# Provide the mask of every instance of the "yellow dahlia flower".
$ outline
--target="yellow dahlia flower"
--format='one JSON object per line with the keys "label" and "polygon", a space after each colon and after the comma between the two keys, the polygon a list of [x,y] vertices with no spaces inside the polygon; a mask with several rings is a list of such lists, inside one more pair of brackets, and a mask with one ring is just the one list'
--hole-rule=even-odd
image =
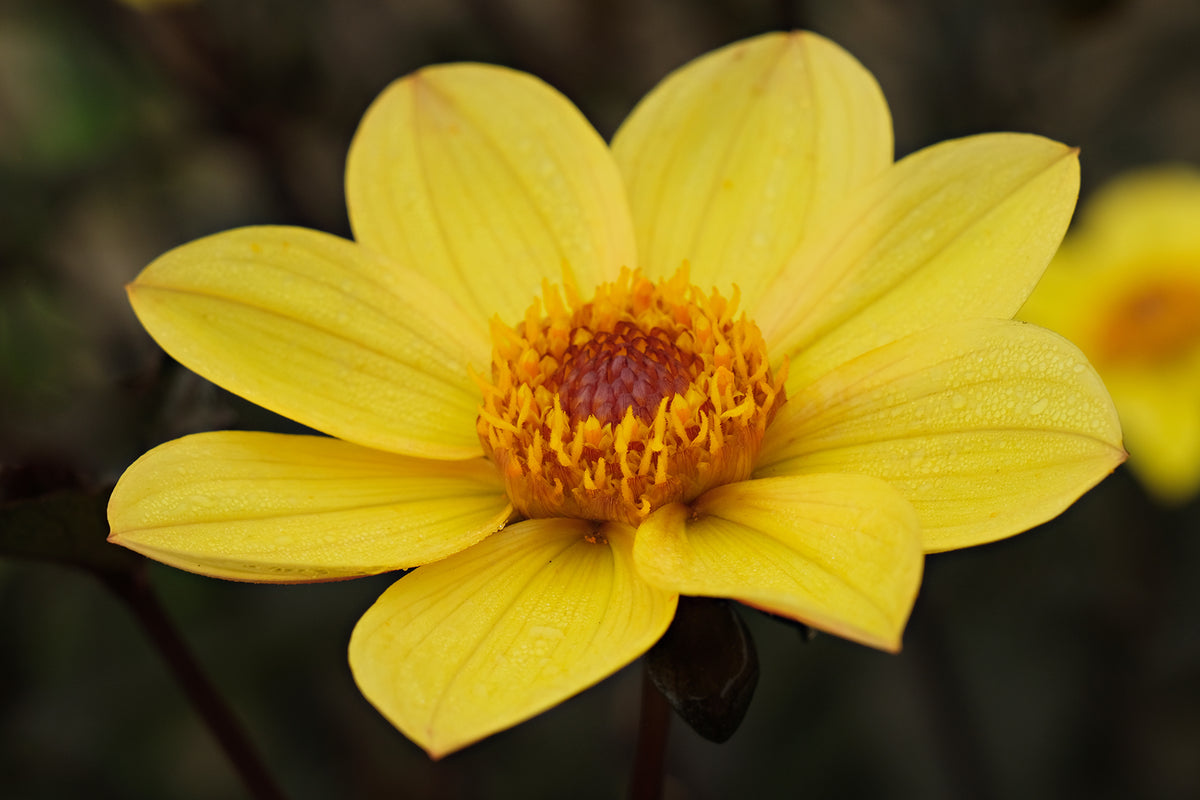
{"label": "yellow dahlia flower", "polygon": [[1120,413],[1132,457],[1129,465],[1149,489],[1164,502],[1181,502],[1194,496],[1200,485],[1200,170],[1180,165],[1141,170],[1113,181],[1094,195],[1079,222],[1050,265],[1041,283],[1021,311],[1021,317],[1059,331],[1079,344],[1105,380]]}
{"label": "yellow dahlia flower", "polygon": [[413,567],[365,613],[350,639],[350,664],[361,691],[397,727],[436,758],[548,709],[639,657],[667,630],[680,595],[725,596],[877,648],[896,651],[918,588],[925,553],[993,541],[1053,518],[1124,459],[1116,416],[1102,384],[1080,351],[1055,333],[1011,320],[1059,244],[1077,197],[1076,151],[1033,135],[995,134],[942,143],[893,164],[890,114],[875,79],[841,48],[812,33],[766,35],[713,52],[676,71],[639,104],[608,147],[567,99],[530,75],[475,63],[430,67],[393,83],[369,108],[349,148],[346,189],[355,242],[304,229],[255,226],[184,244],[153,262],[130,287],[131,302],[146,329],[178,361],[229,390],[329,435],[206,432],[161,445],[128,468],[109,505],[113,541],[180,568],[227,579],[281,582],[332,580]]}

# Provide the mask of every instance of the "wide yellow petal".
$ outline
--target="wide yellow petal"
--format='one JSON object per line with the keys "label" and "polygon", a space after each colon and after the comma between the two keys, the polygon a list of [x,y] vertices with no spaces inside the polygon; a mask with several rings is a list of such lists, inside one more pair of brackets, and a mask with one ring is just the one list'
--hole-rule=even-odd
{"label": "wide yellow petal", "polygon": [[670,275],[687,259],[693,282],[703,287],[738,284],[749,309],[795,250],[849,194],[884,170],[893,160],[891,119],[884,97],[871,74],[835,43],[811,33],[770,34],[734,44],[697,59],[668,77],[638,105],[613,139],[613,150],[629,188],[642,267],[653,275]]}
{"label": "wide yellow petal", "polygon": [[850,209],[833,219],[822,237],[801,250],[774,284],[755,317],[775,358],[791,357],[788,392],[806,385],[838,365],[866,351],[933,325],[980,317],[1009,318],[1017,311],[1051,259],[1069,222],[1078,191],[1077,151],[1035,135],[989,134],[941,143],[904,158],[860,194]]}
{"label": "wide yellow petal", "polygon": [[632,529],[611,524],[597,531],[596,524],[581,520],[538,519],[521,522],[446,560],[420,568],[392,585],[362,617],[351,638],[349,656],[354,677],[366,698],[403,733],[437,758],[538,714],[603,679],[642,654],[664,633],[674,614],[678,596],[646,585],[635,573],[632,561]]}
{"label": "wide yellow petal", "polygon": [[1161,502],[1184,502],[1200,490],[1200,350],[1198,298],[1200,294],[1200,169],[1189,165],[1169,164],[1131,171],[1103,185],[1090,198],[1037,287],[1019,313],[1019,317],[1057,331],[1076,343],[1098,368],[1119,411],[1130,459],[1129,466]]}
{"label": "wide yellow petal", "polygon": [[125,472],[113,492],[109,504],[110,540],[154,559],[185,570],[232,580],[291,583],[327,580],[379,573],[435,561],[468,547],[503,526],[512,511],[495,469],[485,460],[433,461],[385,453],[331,438],[248,432],[199,433],[163,444],[143,456]]}
{"label": "wide yellow petal", "polygon": [[926,551],[938,551],[978,544],[1015,534],[1054,517],[1125,459],[1116,411],[1100,379],[1077,348],[1057,335],[1032,325],[1004,320],[976,320],[927,330],[861,356],[790,397],[767,432],[755,476],[840,472],[866,473],[890,482],[914,505],[920,517]]}
{"label": "wide yellow petal", "polygon": [[468,372],[486,366],[491,349],[484,320],[466,315],[454,301],[426,280],[335,236],[298,228],[252,227],[216,234],[176,248],[150,264],[129,287],[130,302],[145,328],[170,355],[202,376],[266,408],[334,436],[384,450],[437,458],[466,458],[482,454],[474,426],[480,395]]}
{"label": "wide yellow petal", "polygon": [[1076,242],[1068,235],[1034,290],[1016,314],[1016,318],[1050,329],[1070,340],[1093,358],[1100,352],[1099,335],[1103,328],[1103,316],[1111,308],[1125,286],[1114,286],[1112,280],[1105,280],[1093,272],[1094,254],[1075,246]]}
{"label": "wide yellow petal", "polygon": [[471,63],[429,67],[391,84],[369,107],[350,146],[345,189],[355,239],[420,271],[485,320],[497,313],[509,324],[518,321],[541,290],[543,278],[572,280],[587,298],[597,284],[615,278],[621,266],[636,266],[632,227],[619,173],[603,140],[569,101],[535,77],[499,67]]}
{"label": "wide yellow petal", "polygon": [[728,597],[867,645],[891,651],[899,651],[901,635],[918,590],[924,564],[917,516],[909,504],[885,482],[864,476],[827,474],[745,481],[714,488],[689,506],[675,504],[658,509],[638,529],[633,555],[640,573],[650,582],[680,594]]}

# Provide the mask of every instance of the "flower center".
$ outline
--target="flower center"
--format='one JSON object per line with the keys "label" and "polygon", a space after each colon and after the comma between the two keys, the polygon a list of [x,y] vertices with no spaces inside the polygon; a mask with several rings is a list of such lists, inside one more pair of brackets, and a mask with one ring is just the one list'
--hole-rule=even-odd
{"label": "flower center", "polygon": [[547,387],[558,392],[560,402],[570,420],[585,420],[592,415],[602,424],[617,424],[630,409],[636,418],[644,422],[652,422],[662,398],[685,393],[695,374],[693,367],[698,366],[696,354],[679,350],[662,327],[643,332],[633,321],[620,320],[611,331],[594,331],[590,337],[567,348],[558,367],[547,381]]}
{"label": "flower center", "polygon": [[516,510],[528,517],[566,516],[637,524],[655,509],[671,502],[690,501],[709,487],[749,477],[767,425],[784,400],[783,375],[772,376],[759,328],[736,313],[737,295],[728,300],[715,291],[707,295],[689,283],[685,269],[656,285],[638,272],[623,270],[617,281],[599,287],[592,302],[583,303],[568,286],[566,300],[549,284],[516,326],[492,322],[493,354],[491,381],[481,380],[482,401],[476,427],[487,456],[499,467]]}
{"label": "flower center", "polygon": [[1110,310],[1104,322],[1098,346],[1097,362],[1109,364],[1157,364],[1174,359],[1200,344],[1200,286],[1183,281],[1162,281],[1145,286],[1123,299]]}

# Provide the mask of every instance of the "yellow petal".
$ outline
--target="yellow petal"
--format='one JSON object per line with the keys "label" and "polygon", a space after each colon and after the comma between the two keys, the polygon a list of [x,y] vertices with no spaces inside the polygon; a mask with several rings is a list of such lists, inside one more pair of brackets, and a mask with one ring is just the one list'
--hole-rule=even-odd
{"label": "yellow petal", "polygon": [[671,275],[685,258],[690,263],[692,282],[703,287],[737,282],[749,309],[799,245],[845,197],[884,170],[892,161],[891,118],[876,80],[851,56],[831,41],[811,33],[769,34],[725,47],[695,60],[669,76],[639,104],[613,139],[613,150],[628,184],[642,266],[653,275]]}
{"label": "yellow petal", "polygon": [[481,454],[474,425],[480,396],[467,371],[487,365],[490,346],[483,320],[467,316],[450,298],[427,281],[338,237],[298,228],[253,227],[216,234],[176,248],[149,265],[129,287],[130,300],[142,324],[168,353],[198,374],[266,408],[334,436],[379,449],[437,458],[467,458]]}
{"label": "yellow petal", "polygon": [[655,511],[638,529],[633,555],[640,573],[650,582],[680,594],[728,597],[874,647],[896,652],[919,586],[924,561],[917,519],[912,507],[888,484],[866,476],[828,474],[746,481],[717,487],[699,498],[690,508],[677,503]]}
{"label": "yellow petal", "polygon": [[610,524],[599,532],[605,539],[591,535],[597,526],[584,520],[539,519],[520,522],[463,553],[417,570],[392,585],[360,620],[350,640],[350,665],[360,689],[371,703],[407,736],[437,758],[540,713],[606,677],[642,654],[664,633],[673,616],[678,596],[647,585],[635,574],[631,557],[633,529]]}
{"label": "yellow petal", "polygon": [[833,219],[823,237],[800,250],[772,288],[755,316],[774,357],[790,356],[789,393],[813,381],[836,366],[864,352],[932,325],[980,317],[1011,318],[1035,285],[1060,242],[1074,208],[1078,187],[1077,151],[1047,139],[1021,134],[990,134],[941,143],[903,159],[857,197],[850,209]]}
{"label": "yellow petal", "polygon": [[352,142],[348,157],[346,188],[350,217],[356,240],[420,271],[485,320],[497,313],[509,324],[521,319],[546,277],[558,283],[566,274],[587,297],[598,283],[615,278],[621,266],[636,266],[632,225],[619,174],[603,140],[570,102],[537,78],[503,68],[470,63],[430,67],[391,84],[368,109]]}
{"label": "yellow petal", "polygon": [[1183,503],[1200,489],[1200,345],[1197,304],[1200,288],[1200,169],[1178,165],[1166,165],[1127,173],[1100,188],[1089,201],[1019,316],[1057,331],[1078,344],[1098,368],[1120,413],[1132,470],[1161,502]]}
{"label": "yellow petal", "polygon": [[930,329],[866,354],[792,395],[768,429],[755,475],[788,475],[837,471],[869,474],[890,482],[914,505],[920,517],[926,551],[939,551],[983,543],[1015,534],[1056,516],[1124,460],[1117,414],[1101,381],[1078,349],[1057,335],[1038,327],[1012,321],[978,320]]}
{"label": "yellow petal", "polygon": [[459,552],[500,528],[512,512],[495,469],[485,460],[433,461],[383,453],[332,438],[247,432],[216,432],[193,435],[161,445],[137,460],[119,480],[109,502],[110,540],[154,559],[182,569],[225,579],[270,582],[306,582],[359,576],[415,566]]}
{"label": "yellow petal", "polygon": [[1171,504],[1183,503],[1195,495],[1200,488],[1200,351],[1179,365],[1149,365],[1136,369],[1115,369],[1105,376],[1105,381],[1119,410],[1128,449],[1131,455],[1129,466],[1159,500]]}

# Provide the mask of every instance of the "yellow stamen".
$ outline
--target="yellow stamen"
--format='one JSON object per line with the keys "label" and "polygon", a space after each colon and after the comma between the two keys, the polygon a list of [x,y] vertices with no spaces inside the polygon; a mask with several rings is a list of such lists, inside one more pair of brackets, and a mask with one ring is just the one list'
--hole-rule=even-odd
{"label": "yellow stamen", "polygon": [[617,281],[601,286],[593,300],[584,304],[569,286],[564,293],[547,284],[516,327],[494,321],[492,381],[479,380],[483,395],[476,427],[486,453],[498,465],[515,508],[527,517],[565,516],[636,524],[665,503],[692,500],[709,487],[747,478],[767,425],[784,398],[782,376],[772,378],[761,334],[753,323],[737,315],[738,292],[727,299],[714,291],[706,295],[688,282],[686,267],[667,280],[654,283],[636,271],[623,270]]}

